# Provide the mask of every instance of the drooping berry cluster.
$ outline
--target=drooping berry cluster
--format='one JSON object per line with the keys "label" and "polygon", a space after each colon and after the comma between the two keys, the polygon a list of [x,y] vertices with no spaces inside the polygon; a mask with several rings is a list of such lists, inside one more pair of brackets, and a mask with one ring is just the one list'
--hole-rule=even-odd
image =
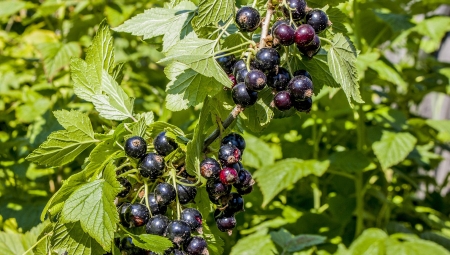
{"label": "drooping berry cluster", "polygon": [[[215,219],[218,229],[223,232],[227,232],[231,235],[232,231],[236,225],[235,214],[244,211],[244,200],[241,196],[248,194],[252,191],[254,182],[251,173],[244,168],[240,161],[246,145],[244,139],[240,134],[232,133],[222,139],[220,148],[218,154],[218,161],[212,158],[206,158],[200,163],[201,175],[207,179],[207,191],[211,202],[218,206],[214,214]],[[233,186],[237,192],[232,192]]]}

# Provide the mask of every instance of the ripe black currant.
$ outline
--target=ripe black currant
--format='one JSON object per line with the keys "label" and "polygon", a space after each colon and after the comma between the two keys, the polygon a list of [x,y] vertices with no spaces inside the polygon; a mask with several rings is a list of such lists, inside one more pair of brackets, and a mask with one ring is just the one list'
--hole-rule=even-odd
{"label": "ripe black currant", "polygon": [[147,224],[146,225],[146,233],[149,234],[164,236],[168,225],[170,221],[169,218],[163,215],[156,215],[149,219],[149,220]]}
{"label": "ripe black currant", "polygon": [[126,197],[130,191],[132,186],[128,179],[124,178],[118,178],[118,180],[122,188],[122,192],[121,190],[117,195],[119,197]]}
{"label": "ripe black currant", "polygon": [[280,56],[276,49],[270,48],[262,48],[257,52],[255,57],[255,61],[260,69],[263,71],[273,71],[280,63]]}
{"label": "ripe black currant", "polygon": [[243,107],[247,107],[252,105],[256,103],[257,99],[257,92],[248,90],[243,82],[241,82],[234,86],[232,90],[232,98],[235,104],[240,105]]}
{"label": "ripe black currant", "polygon": [[197,188],[194,186],[190,186],[193,184],[195,184],[193,182],[187,179],[181,179],[180,181],[183,183],[189,184],[189,186],[177,183],[176,188],[177,186],[178,197],[180,204],[186,204],[190,202],[195,199],[197,192]]}
{"label": "ripe black currant", "polygon": [[306,15],[306,23],[312,26],[317,34],[318,34],[327,28],[329,20],[327,14],[321,10],[319,9],[315,9],[311,11],[309,11]]}
{"label": "ripe black currant", "polygon": [[127,228],[131,227],[130,226],[128,222],[125,217],[125,213],[127,209],[131,204],[126,202],[121,205],[120,206],[118,209],[119,213],[119,217],[121,225]]}
{"label": "ripe black currant", "polygon": [[142,204],[136,203],[128,206],[125,211],[124,216],[125,221],[131,226],[129,227],[139,227],[144,225],[148,222],[149,218],[149,212],[146,206]]}
{"label": "ripe black currant", "polygon": [[241,59],[236,62],[235,63],[233,66],[232,70],[232,74],[236,77],[239,70],[246,69],[246,64],[245,60]]}
{"label": "ripe black currant", "polygon": [[229,144],[236,146],[241,152],[241,155],[246,146],[245,140],[244,139],[240,134],[234,133],[230,133],[222,139],[221,143],[222,145]]}
{"label": "ripe black currant", "polygon": [[231,165],[240,161],[241,157],[241,151],[235,146],[231,144],[225,144],[220,147],[218,155],[218,158],[222,165]]}
{"label": "ripe black currant", "polygon": [[307,77],[312,81],[312,78],[308,71],[304,70],[298,70],[294,72],[293,76],[298,76],[303,75]]}
{"label": "ripe black currant", "polygon": [[225,52],[224,53],[220,53],[216,55],[216,60],[225,72],[227,74],[231,74],[232,72],[232,68],[235,62],[235,58],[234,55],[226,55],[230,53]]}
{"label": "ripe black currant", "polygon": [[321,44],[319,36],[315,35],[313,40],[310,44],[303,47],[297,46],[298,50],[304,55],[309,56],[307,57],[311,58],[318,53],[321,47]]}
{"label": "ripe black currant", "polygon": [[303,112],[309,113],[311,109],[312,105],[312,99],[310,98],[306,98],[305,100],[299,101],[293,103],[294,108],[298,111]]}
{"label": "ripe black currant", "polygon": [[294,43],[294,38],[295,30],[288,24],[281,24],[274,28],[273,35],[275,39],[273,44],[280,44],[284,46],[288,46]]}
{"label": "ripe black currant", "polygon": [[182,211],[180,219],[185,222],[189,224],[191,228],[191,231],[196,231],[200,233],[202,233],[202,222],[203,220],[202,215],[197,209],[191,208],[187,208]]}
{"label": "ripe black currant", "polygon": [[241,187],[236,189],[239,194],[242,195],[246,195],[251,193],[253,189],[253,186],[249,186],[247,187]]}
{"label": "ripe black currant", "polygon": [[241,169],[238,173],[238,181],[232,185],[236,188],[246,188],[251,186],[254,185],[255,181],[253,179],[251,174],[248,170],[244,169]]}
{"label": "ripe black currant", "polygon": [[304,25],[300,25],[295,32],[295,42],[298,47],[303,47],[309,44],[314,40],[315,32],[314,28],[308,24],[302,24]]}
{"label": "ripe black currant", "polygon": [[166,131],[163,131],[157,135],[153,142],[154,147],[156,151],[159,155],[166,156],[176,149],[178,145],[174,140],[166,136]]}
{"label": "ripe black currant", "polygon": [[238,181],[238,175],[237,170],[231,167],[225,167],[221,170],[219,178],[221,182],[226,185],[230,185]]}
{"label": "ripe black currant", "polygon": [[166,206],[173,202],[176,198],[176,193],[175,189],[171,184],[167,183],[160,183],[155,187],[155,191],[154,191],[156,198],[157,203],[162,206]]}
{"label": "ripe black currant", "polygon": [[212,178],[216,178],[219,176],[221,169],[219,162],[212,158],[205,158],[200,164],[200,171],[202,176],[207,179]]}
{"label": "ripe black currant", "polygon": [[236,14],[235,20],[236,24],[240,31],[245,32],[252,32],[256,30],[259,26],[261,21],[261,18],[259,12],[254,8],[245,6],[239,9]]}
{"label": "ripe black currant", "polygon": [[174,243],[179,246],[182,246],[183,243],[190,238],[191,234],[190,226],[186,222],[178,220],[173,220],[175,221],[170,222],[167,228],[166,233],[167,238],[168,238]]}
{"label": "ripe black currant", "polygon": [[132,137],[127,139],[124,146],[124,149],[127,156],[138,159],[143,157],[145,154],[147,150],[147,145],[145,141],[142,137],[138,136],[134,136]]}
{"label": "ripe black currant", "polygon": [[159,205],[156,199],[155,193],[149,193],[148,196],[148,201],[150,209],[151,215],[153,216],[161,214],[165,214],[167,210],[167,206]]}
{"label": "ripe black currant", "polygon": [[[227,204],[229,199],[230,199],[229,194],[218,197],[213,196],[209,194],[208,193],[209,198],[212,203],[217,205],[224,206]],[[231,187],[229,186],[226,187],[230,187],[230,191],[231,189]]]}
{"label": "ripe black currant", "polygon": [[207,243],[203,238],[199,237],[195,236],[197,237],[192,237],[189,241],[185,243],[184,248],[190,255],[208,255],[209,253],[207,249]]}
{"label": "ripe black currant", "polygon": [[232,231],[232,229],[234,229],[237,223],[235,218],[233,214],[230,214],[226,212],[222,212],[218,209],[217,208],[214,214],[216,223],[216,224],[218,228],[221,232],[228,232],[229,235],[231,235]]}
{"label": "ripe black currant", "polygon": [[[234,168],[238,173],[242,168],[243,170],[243,166],[241,162],[237,162],[237,163],[231,165],[230,167]],[[241,151],[241,156],[242,154],[242,149]]]}
{"label": "ripe black currant", "polygon": [[244,200],[240,194],[233,192],[231,194],[231,198],[228,202],[226,209],[227,212],[231,214],[235,214],[244,211]]}
{"label": "ripe black currant", "polygon": [[[295,22],[304,18],[306,13],[305,11],[306,5],[306,1],[304,0],[287,0],[286,2],[289,7],[292,14],[292,18]],[[287,9],[284,5],[282,9],[284,14],[287,18],[290,18],[289,9]]]}
{"label": "ripe black currant", "polygon": [[289,92],[287,91],[280,91],[274,96],[274,100],[273,101],[276,108],[281,111],[289,110],[291,107],[292,106],[291,101],[291,97]]}
{"label": "ripe black currant", "polygon": [[245,69],[242,69],[238,71],[237,70],[236,81],[238,83],[240,83],[245,81],[245,77],[248,75],[249,71],[248,72],[247,68],[243,68]]}
{"label": "ripe black currant", "polygon": [[139,171],[142,176],[146,178],[155,179],[159,177],[163,174],[165,166],[164,158],[161,156],[157,154],[153,153],[148,153],[141,161],[139,165]]}
{"label": "ripe black currant", "polygon": [[253,91],[259,91],[263,89],[266,85],[267,80],[266,76],[262,71],[258,70],[250,70],[247,74],[244,79],[244,82],[248,90]]}
{"label": "ripe black currant", "polygon": [[268,86],[276,90],[276,91],[280,91],[285,90],[291,78],[291,76],[288,70],[282,67],[279,67],[277,71],[278,72],[270,72],[267,76],[267,82]]}
{"label": "ripe black currant", "polygon": [[222,196],[227,195],[231,192],[231,186],[226,185],[221,182],[220,180],[216,179],[211,179],[207,181],[207,183],[206,188],[209,195],[213,197],[218,198]]}
{"label": "ripe black currant", "polygon": [[295,76],[290,82],[288,85],[288,90],[290,94],[291,98],[291,102],[292,101],[304,100],[306,98],[310,98],[313,94],[313,84],[311,80],[305,76]]}

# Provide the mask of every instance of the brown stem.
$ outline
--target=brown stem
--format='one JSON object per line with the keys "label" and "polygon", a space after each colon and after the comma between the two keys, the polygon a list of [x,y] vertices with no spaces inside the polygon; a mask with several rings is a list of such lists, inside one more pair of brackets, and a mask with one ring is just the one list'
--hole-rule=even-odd
{"label": "brown stem", "polygon": [[274,7],[271,0],[268,0],[267,5],[267,10],[266,15],[263,21],[262,28],[261,36],[260,38],[259,49],[264,48],[266,45],[266,36],[267,38],[270,23],[271,17],[272,16],[274,11]]}

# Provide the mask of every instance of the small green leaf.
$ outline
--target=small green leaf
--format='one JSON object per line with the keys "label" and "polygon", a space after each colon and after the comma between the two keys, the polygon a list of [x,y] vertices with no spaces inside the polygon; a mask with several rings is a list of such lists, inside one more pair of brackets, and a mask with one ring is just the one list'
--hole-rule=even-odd
{"label": "small green leaf", "polygon": [[146,132],[147,125],[146,124],[146,120],[145,116],[141,118],[139,118],[138,122],[134,123],[132,133],[132,135],[137,136],[144,137],[144,136]]}
{"label": "small green leaf", "polygon": [[322,176],[328,168],[330,161],[304,160],[292,158],[278,161],[274,164],[265,166],[255,172],[254,177],[263,194],[263,206],[267,205],[279,192],[298,181],[298,180],[311,174],[318,176]]}
{"label": "small green leaf", "polygon": [[[228,48],[233,48],[233,51],[234,52],[238,50],[240,50],[233,55],[238,56],[248,48],[248,45],[243,45],[242,44],[248,41],[245,40],[240,32],[229,35],[225,38],[223,43],[221,44],[222,48],[222,50],[226,50]],[[239,46],[238,45],[242,45],[243,46],[236,48],[233,47]]]}
{"label": "small green leaf", "polygon": [[239,239],[239,240],[232,248],[230,255],[250,255],[265,254],[263,255],[277,254],[275,245],[273,243],[269,234],[260,231],[260,232]]}
{"label": "small green leaf", "polygon": [[37,48],[43,56],[44,69],[47,77],[47,79],[51,81],[58,71],[62,68],[70,63],[71,57],[79,56],[81,54],[81,50],[80,46],[77,42],[61,43],[48,43],[38,44]]}
{"label": "small green leaf", "polygon": [[375,70],[378,74],[379,78],[392,83],[399,86],[402,92],[405,93],[407,92],[408,86],[406,82],[397,70],[392,67],[383,61],[382,60],[378,60],[378,61],[373,62],[368,66],[372,69]]}
{"label": "small green leaf", "polygon": [[214,1],[206,0],[201,0],[199,3],[198,15],[193,19],[193,25],[196,27],[203,27],[210,24],[215,24],[221,21],[224,21],[234,14],[235,6],[235,0],[218,0]]}
{"label": "small green leaf", "polygon": [[326,15],[327,13],[329,19],[332,23],[332,24],[331,28],[334,33],[342,33],[343,35],[347,35],[348,31],[344,24],[345,23],[347,22],[347,17],[340,9],[333,7],[332,7],[327,10],[326,11]]}
{"label": "small green leaf", "polygon": [[371,228],[373,229],[367,229],[353,242],[349,248],[349,254],[354,254],[369,255],[373,254],[376,255],[381,254],[385,254],[384,239],[385,241],[388,237],[386,233],[380,229]]}
{"label": "small green leaf", "polygon": [[437,137],[440,141],[445,142],[449,142],[450,140],[450,120],[434,120],[428,119],[427,121],[426,119],[426,124],[435,129],[439,132],[438,136]]}
{"label": "small green leaf", "polygon": [[168,249],[173,246],[172,242],[168,239],[164,237],[155,235],[147,234],[143,234],[139,235],[129,235],[131,236],[133,240],[133,244],[137,246],[138,247],[148,250],[161,255]]}
{"label": "small green leaf", "polygon": [[244,139],[245,137],[246,144],[245,153],[243,153],[243,162],[245,162],[245,166],[251,167],[257,169],[263,166],[273,164],[275,160],[273,151],[271,149],[265,142],[258,138],[249,134],[245,134]]}
{"label": "small green leaf", "polygon": [[62,110],[58,110],[53,112],[57,120],[65,129],[69,131],[74,130],[78,130],[80,131],[87,136],[93,139],[94,139],[94,133],[91,122],[88,115],[79,111],[71,110],[72,111]]}
{"label": "small green leaf", "polygon": [[239,117],[244,124],[245,128],[247,128],[251,131],[257,133],[261,132],[270,122],[274,116],[274,112],[270,106],[271,101],[272,103],[273,97],[272,91],[270,88],[266,88],[258,93],[258,99],[255,105],[249,107],[245,109],[245,111],[240,114]]}
{"label": "small green leaf", "polygon": [[220,235],[218,229],[214,226],[212,230],[208,225],[203,222],[203,235],[208,245],[207,247],[210,255],[220,255],[224,254],[224,242],[220,237]]}
{"label": "small green leaf", "polygon": [[305,234],[294,236],[286,230],[282,228],[279,231],[270,233],[272,240],[276,243],[281,246],[283,250],[290,252],[296,252],[308,247],[324,243],[326,239],[326,236],[315,235],[311,235]]}
{"label": "small green leaf", "polygon": [[412,150],[413,150],[417,140],[413,135],[404,132],[398,133],[387,131],[383,131],[383,133],[380,141],[374,142],[372,146],[373,150],[383,169],[386,169],[400,162],[405,159]]}
{"label": "small green leaf", "polygon": [[99,244],[83,230],[79,222],[65,224],[57,223],[54,228],[53,233],[51,240],[51,245],[52,251],[56,252],[59,254],[66,252],[71,255],[93,255],[104,254],[105,252]]}
{"label": "small green leaf", "polygon": [[0,2],[0,18],[10,16],[14,14],[20,10],[26,7],[26,3],[27,2],[10,0],[11,1],[4,1]]}
{"label": "small green leaf", "polygon": [[100,95],[102,91],[101,85],[101,81],[97,79],[95,71],[94,66],[88,64],[83,60],[79,58],[72,58],[70,66],[71,72],[71,76],[73,83],[74,89],[74,93],[80,98],[90,102],[92,101],[91,97],[95,95]]}

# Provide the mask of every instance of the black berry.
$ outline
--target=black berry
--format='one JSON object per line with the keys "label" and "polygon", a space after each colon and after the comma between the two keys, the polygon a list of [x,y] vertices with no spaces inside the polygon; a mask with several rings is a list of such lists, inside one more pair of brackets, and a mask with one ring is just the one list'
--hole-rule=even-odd
{"label": "black berry", "polygon": [[145,141],[142,137],[138,136],[133,136],[135,137],[128,138],[125,143],[124,148],[126,155],[130,157],[138,159],[143,157],[145,154],[147,150],[147,145]]}
{"label": "black berry", "polygon": [[267,82],[268,86],[276,90],[277,91],[281,91],[286,89],[288,84],[291,79],[291,76],[288,70],[282,67],[279,67],[277,71],[278,72],[270,72],[267,76]]}
{"label": "black berry", "polygon": [[321,47],[321,44],[319,36],[315,35],[313,40],[310,44],[303,47],[301,47],[297,46],[297,47],[302,54],[307,56],[310,58],[311,58],[318,53]]}
{"label": "black berry", "polygon": [[[306,1],[304,0],[287,0],[286,2],[289,7],[292,14],[292,19],[295,21],[297,21],[304,18],[306,13],[305,11],[306,5]],[[287,9],[284,5],[282,9],[284,14],[288,19],[291,16],[288,9]]]}
{"label": "black berry", "polygon": [[319,9],[314,9],[306,14],[306,23],[312,26],[317,34],[318,34],[327,28],[329,20],[327,14],[321,10]]}
{"label": "black berry", "polygon": [[141,161],[139,165],[139,171],[142,176],[146,178],[155,179],[159,177],[163,174],[165,168],[165,164],[164,159],[163,157],[157,154],[153,153],[148,153]]}
{"label": "black berry", "polygon": [[257,99],[257,92],[248,90],[243,82],[241,82],[234,86],[232,90],[232,98],[235,104],[240,105],[243,107],[247,107],[252,105],[256,103]]}
{"label": "black berry", "polygon": [[122,188],[122,190],[116,195],[119,197],[126,197],[129,193],[131,189],[132,185],[131,184],[128,180],[129,179],[123,178],[118,178],[118,180]]}
{"label": "black berry", "polygon": [[232,231],[232,229],[234,229],[237,223],[235,218],[233,214],[229,214],[225,212],[220,212],[220,210],[218,209],[216,209],[215,214],[215,218],[216,224],[218,228],[221,232],[228,232],[229,235],[231,235]]}
{"label": "black berry", "polygon": [[255,91],[259,91],[263,89],[266,85],[267,80],[266,76],[262,71],[258,70],[250,70],[245,77],[244,82],[248,90]]}
{"label": "black berry", "polygon": [[200,164],[200,171],[202,176],[207,179],[212,178],[216,178],[219,176],[221,169],[219,162],[212,158],[205,158]]}
{"label": "black berry", "polygon": [[246,195],[251,193],[253,189],[253,186],[248,186],[250,187],[243,187],[237,188],[237,192],[241,195]]}
{"label": "black berry", "polygon": [[274,96],[274,100],[273,101],[276,108],[281,111],[289,110],[291,107],[292,106],[291,101],[291,97],[289,92],[287,91],[280,91]]}
{"label": "black berry", "polygon": [[288,26],[290,22],[288,21],[290,20],[277,20],[272,26],[272,34],[275,31],[278,26],[282,24],[287,24]]}
{"label": "black berry", "polygon": [[207,249],[207,244],[205,240],[203,238],[199,237],[192,237],[189,241],[185,243],[184,248],[190,255],[208,255],[209,253]]}
{"label": "black berry", "polygon": [[303,75],[307,77],[312,81],[312,78],[308,71],[304,70],[298,70],[294,72],[293,76],[298,76]]}
{"label": "black berry", "polygon": [[246,188],[251,186],[254,185],[255,181],[253,179],[251,174],[248,170],[244,169],[241,169],[238,173],[238,181],[232,185],[236,188]]}
{"label": "black berry", "polygon": [[246,6],[239,9],[236,14],[235,20],[236,24],[240,31],[245,32],[252,32],[256,30],[259,27],[261,20],[259,12],[255,9],[251,7]]}
{"label": "black berry", "polygon": [[146,206],[142,204],[136,203],[137,204],[132,204],[128,206],[125,210],[124,217],[125,221],[129,224],[130,227],[139,227],[144,225],[148,222],[149,218],[149,212]]}
{"label": "black berry", "polygon": [[245,77],[248,75],[249,71],[248,72],[247,68],[245,68],[238,71],[236,75],[235,79],[236,77],[236,82],[239,83],[243,82],[245,81]]}
{"label": "black berry", "polygon": [[238,181],[238,175],[237,170],[231,167],[225,167],[221,170],[220,174],[220,178],[219,176],[221,182],[226,185],[230,185]]}
{"label": "black berry", "polygon": [[309,44],[314,40],[315,32],[314,28],[308,24],[302,24],[304,25],[300,25],[295,32],[295,42],[298,47],[303,47]]}
{"label": "black berry", "polygon": [[166,206],[173,202],[176,198],[176,193],[175,189],[171,184],[167,183],[159,183],[155,188],[155,195],[157,203],[162,206]]}
{"label": "black berry", "polygon": [[297,111],[309,113],[311,109],[312,105],[312,99],[310,98],[306,98],[306,100],[294,102],[293,105],[294,107]]}
{"label": "black berry", "polygon": [[227,212],[231,214],[235,214],[244,211],[244,200],[240,194],[234,192],[232,193],[231,194],[231,198],[228,202],[226,209]]}
{"label": "black berry", "polygon": [[187,179],[181,179],[180,181],[183,183],[190,184],[192,184],[188,186],[177,183],[176,188],[177,186],[178,197],[180,204],[186,204],[194,200],[197,193],[197,188],[194,186],[190,186],[195,183]]}
{"label": "black berry", "polygon": [[[235,58],[234,55],[226,55],[226,54],[230,54],[226,52],[223,53],[220,53],[216,55],[216,60],[225,72],[225,73],[230,74],[232,73],[232,69],[235,62]],[[226,56],[224,56],[225,54]]]}
{"label": "black berry", "polygon": [[280,24],[274,29],[273,33],[275,40],[274,39],[274,44],[280,44],[284,46],[288,46],[294,43],[294,38],[295,30],[288,24]]}
{"label": "black berry", "polygon": [[299,100],[303,100],[306,98],[310,98],[313,94],[313,84],[311,80],[305,76],[297,76],[292,79],[288,85],[288,90],[292,99],[297,101]]}
{"label": "black berry", "polygon": [[280,63],[280,56],[276,49],[270,48],[262,48],[257,52],[255,57],[255,61],[258,65],[259,68],[263,71],[273,71]]}
{"label": "black berry", "polygon": [[166,235],[172,242],[180,246],[187,240],[190,238],[191,234],[190,226],[185,222],[177,220],[170,222],[167,228]]}
{"label": "black berry", "polygon": [[231,165],[240,161],[241,157],[241,151],[235,146],[231,144],[225,144],[220,147],[218,155],[218,158],[222,165]]}
{"label": "black berry", "polygon": [[129,228],[130,226],[128,222],[125,217],[125,213],[127,209],[131,204],[129,203],[124,203],[119,207],[118,212],[119,210],[119,216],[120,222],[122,225],[123,226]]}
{"label": "black berry", "polygon": [[229,194],[231,190],[231,186],[226,185],[221,182],[220,180],[216,179],[211,179],[207,181],[207,183],[206,188],[209,195],[213,197],[218,198],[222,196],[227,195]]}
{"label": "black berry", "polygon": [[161,215],[157,215],[149,219],[148,223],[146,225],[146,233],[149,234],[164,236],[168,225],[170,221],[167,216]]}
{"label": "black berry", "polygon": [[159,205],[156,199],[156,197],[154,193],[149,193],[148,196],[148,201],[150,209],[151,215],[153,216],[161,214],[165,214],[167,210],[167,207],[162,205]]}
{"label": "black berry", "polygon": [[239,70],[246,69],[246,62],[242,59],[240,60],[239,60],[233,65],[232,72],[235,77],[237,76],[237,73]]}
{"label": "black berry", "polygon": [[183,210],[181,214],[181,220],[187,223],[188,223],[191,228],[191,231],[196,231],[200,233],[202,233],[202,223],[203,219],[201,214],[197,209],[191,208],[187,208]]}
{"label": "black berry", "polygon": [[164,132],[159,133],[155,139],[154,138],[153,144],[156,151],[159,155],[167,156],[169,154],[173,151],[178,147],[177,143],[172,139],[167,137],[166,135],[166,131],[162,131]]}
{"label": "black berry", "polygon": [[244,138],[239,134],[235,133],[230,133],[222,139],[221,143],[222,145],[229,144],[236,146],[241,152],[245,149],[246,145]]}

